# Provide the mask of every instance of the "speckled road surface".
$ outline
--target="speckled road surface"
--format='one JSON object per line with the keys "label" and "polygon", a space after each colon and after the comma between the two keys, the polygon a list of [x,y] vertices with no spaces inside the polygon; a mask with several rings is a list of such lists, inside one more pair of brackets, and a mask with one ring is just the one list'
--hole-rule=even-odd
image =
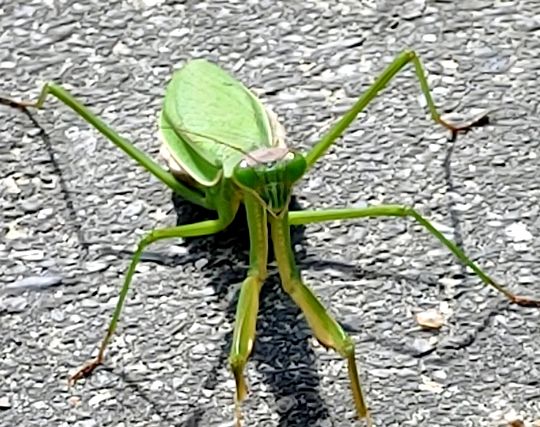
{"label": "speckled road surface", "polygon": [[[460,243],[486,270],[515,291],[540,297],[540,4],[536,1],[298,1],[178,2],[14,1],[0,2],[0,94],[33,99],[45,80],[61,82],[122,134],[157,156],[156,117],[169,75],[192,57],[206,57],[221,64],[256,91],[278,113],[288,132],[289,145],[307,148],[354,100],[397,53],[406,48],[416,49],[425,63],[437,105],[464,113],[470,108],[496,108],[490,123],[448,142],[447,132],[430,121],[410,69],[390,86],[296,190],[301,208],[390,203],[412,204]],[[139,268],[118,331],[109,348],[105,366],[69,390],[66,377],[96,351],[110,317],[131,251],[145,231],[208,215],[181,202],[174,204],[169,191],[52,98],[44,111],[26,114],[0,105],[0,427],[61,426],[233,426],[233,382],[227,364],[238,284],[246,273],[247,249],[242,222],[219,236],[158,244],[150,248]],[[295,245],[305,278],[348,329],[357,344],[357,357],[376,426],[504,426],[514,419],[536,427],[540,420],[540,310],[512,306],[459,265],[433,238],[409,220],[389,219],[315,225],[295,231]],[[246,371],[251,391],[244,407],[245,426],[357,426],[343,361],[314,343],[304,319],[281,290],[273,269],[261,304],[256,348]],[[439,332],[419,331],[413,314],[431,308],[444,309],[449,317]]]}

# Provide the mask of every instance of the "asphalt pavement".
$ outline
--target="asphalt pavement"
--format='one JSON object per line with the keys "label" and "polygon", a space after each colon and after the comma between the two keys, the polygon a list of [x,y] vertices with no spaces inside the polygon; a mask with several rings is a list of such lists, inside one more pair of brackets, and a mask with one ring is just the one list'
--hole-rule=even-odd
{"label": "asphalt pavement", "polygon": [[[125,137],[157,158],[156,119],[169,75],[190,59],[203,57],[220,64],[251,88],[277,113],[287,132],[287,144],[305,152],[354,101],[401,50],[413,49],[421,56],[436,103],[442,111],[467,115],[490,109],[490,122],[450,141],[448,131],[430,120],[410,65],[377,99],[295,190],[298,209],[392,203],[412,205],[460,245],[489,274],[520,295],[540,296],[540,3],[534,0],[502,1],[185,1],[3,1],[0,5],[0,95],[33,100],[46,80],[61,83]],[[105,365],[70,389],[66,378],[95,353],[107,327],[130,256],[140,238],[151,229],[213,216],[180,200],[62,104],[50,98],[44,110],[24,112],[0,104],[0,427],[232,426],[234,382],[227,365],[238,287],[247,269],[246,227],[241,218],[227,231],[211,237],[164,242],[150,247],[139,267],[117,332],[108,348]],[[409,219],[391,218],[325,223],[294,229],[295,250],[306,281],[345,326],[354,340],[363,384],[376,427],[405,426],[540,426],[540,309],[515,307],[462,266],[423,228]],[[344,360],[315,343],[299,311],[281,289],[273,267],[260,307],[257,341],[246,371],[250,396],[243,406],[244,426],[363,426],[355,417]],[[421,330],[414,315],[432,308],[445,315],[440,330]]]}

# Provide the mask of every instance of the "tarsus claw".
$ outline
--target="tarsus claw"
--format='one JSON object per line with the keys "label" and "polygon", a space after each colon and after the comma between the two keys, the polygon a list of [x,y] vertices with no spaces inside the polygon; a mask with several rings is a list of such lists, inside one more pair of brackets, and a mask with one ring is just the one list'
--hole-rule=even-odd
{"label": "tarsus claw", "polygon": [[514,296],[512,300],[512,302],[518,305],[525,307],[539,307],[540,309],[540,300],[535,300],[530,298],[518,296]]}
{"label": "tarsus claw", "polygon": [[69,378],[68,383],[70,387],[76,384],[78,380],[89,376],[93,372],[95,368],[101,364],[100,358],[95,359],[88,362],[84,365],[74,374]]}

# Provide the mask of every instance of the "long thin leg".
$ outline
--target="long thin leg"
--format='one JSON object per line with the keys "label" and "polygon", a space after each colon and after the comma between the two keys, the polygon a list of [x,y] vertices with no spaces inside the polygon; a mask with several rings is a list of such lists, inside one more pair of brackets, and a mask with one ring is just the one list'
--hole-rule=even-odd
{"label": "long thin leg", "polygon": [[250,266],[247,277],[242,283],[238,300],[232,344],[230,352],[229,363],[235,379],[236,385],[235,403],[237,426],[240,427],[241,420],[240,403],[246,397],[247,389],[244,378],[243,372],[254,343],[260,291],[267,274],[268,241],[266,215],[266,211],[249,193],[244,200],[249,228],[250,242]]}
{"label": "long thin leg", "polygon": [[178,238],[193,237],[214,234],[224,229],[230,222],[229,217],[221,217],[214,220],[208,220],[191,224],[168,228],[154,230],[149,233],[140,241],[131,261],[122,286],[117,304],[114,311],[106,334],[100,345],[98,356],[83,366],[74,374],[69,378],[69,385],[75,384],[78,380],[91,374],[94,369],[103,362],[105,350],[115,330],[137,265],[145,248],[152,243],[161,240],[173,238]]}
{"label": "long thin leg", "polygon": [[521,306],[536,307],[540,307],[540,300],[533,299],[517,295],[506,289],[490,277],[467,256],[462,249],[453,242],[448,239],[427,220],[411,207],[399,205],[381,205],[362,208],[349,208],[333,209],[313,211],[303,211],[289,212],[289,221],[291,225],[296,225],[335,220],[339,220],[369,217],[386,217],[390,216],[399,217],[408,217],[412,218],[418,222],[434,236],[456,256],[460,261],[471,269],[486,284],[491,286],[504,295],[512,302]]}
{"label": "long thin leg", "polygon": [[321,344],[336,351],[348,361],[348,372],[357,413],[360,418],[366,418],[368,425],[371,426],[371,420],[369,412],[360,384],[355,358],[354,343],[334,318],[329,314],[320,301],[302,281],[300,272],[296,266],[290,240],[290,232],[287,218],[270,216],[269,220],[271,225],[271,232],[277,264],[284,289],[301,309],[315,336]]}
{"label": "long thin leg", "polygon": [[469,128],[485,118],[485,116],[479,116],[472,121],[464,125],[453,125],[443,120],[437,110],[431,96],[430,91],[421,62],[414,51],[405,51],[395,58],[393,62],[387,67],[366,92],[362,95],[345,115],[333,125],[330,129],[310,151],[306,156],[306,159],[309,169],[343,133],[357,116],[377,95],[402,68],[410,62],[414,65],[416,75],[425,98],[433,120],[455,133],[460,130],[465,130]]}
{"label": "long thin leg", "polygon": [[48,95],[51,94],[75,112],[117,146],[137,162],[141,166],[174,191],[181,195],[186,199],[191,202],[212,210],[212,208],[205,199],[202,193],[178,181],[171,173],[167,171],[151,158],[113,130],[85,106],[77,100],[67,91],[60,86],[51,82],[44,85],[37,102],[17,101],[0,98],[0,102],[9,106],[17,108],[42,108]]}

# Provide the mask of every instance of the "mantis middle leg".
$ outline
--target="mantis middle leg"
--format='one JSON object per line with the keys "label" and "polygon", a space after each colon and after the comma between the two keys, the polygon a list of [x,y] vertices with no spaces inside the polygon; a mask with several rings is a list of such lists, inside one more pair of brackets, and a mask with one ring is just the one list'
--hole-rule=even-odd
{"label": "mantis middle leg", "polygon": [[438,230],[425,218],[419,214],[416,210],[410,207],[401,205],[380,205],[361,208],[348,208],[321,210],[289,212],[289,221],[291,225],[305,224],[319,222],[334,220],[341,220],[368,217],[408,217],[413,219],[421,225],[431,234],[435,237],[464,264],[470,268],[484,283],[494,288],[499,292],[506,296],[511,302],[521,306],[536,307],[540,307],[540,300],[530,298],[517,295],[508,290],[485,273],[476,263],[471,260],[457,244],[447,238]]}

